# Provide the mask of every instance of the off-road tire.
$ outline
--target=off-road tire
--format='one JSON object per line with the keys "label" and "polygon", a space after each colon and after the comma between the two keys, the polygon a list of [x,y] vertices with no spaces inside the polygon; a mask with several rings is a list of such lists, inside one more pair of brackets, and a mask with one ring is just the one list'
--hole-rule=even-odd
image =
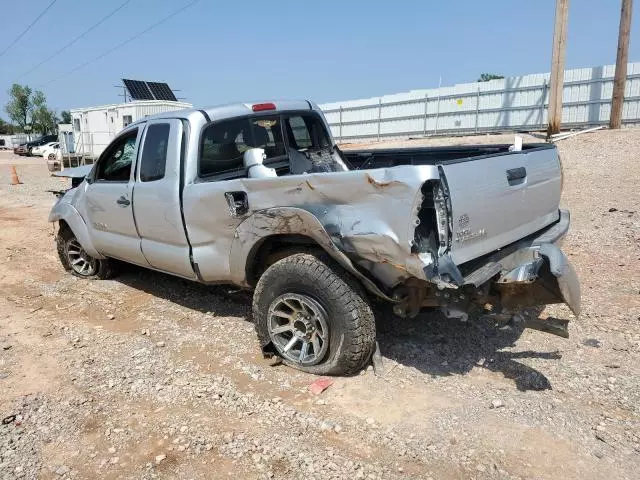
{"label": "off-road tire", "polygon": [[272,344],[268,328],[268,314],[271,303],[282,294],[291,293],[310,296],[322,306],[327,313],[329,328],[329,344],[327,352],[321,362],[307,367],[283,358],[285,364],[309,373],[321,375],[352,375],[362,369],[370,360],[375,347],[375,317],[362,286],[334,261],[325,254],[315,255],[307,253],[297,253],[280,260],[269,267],[259,279],[253,297],[253,319],[258,337],[262,347]]}
{"label": "off-road tire", "polygon": [[95,273],[88,275],[84,275],[80,274],[73,269],[69,261],[67,254],[67,250],[69,242],[76,239],[72,231],[67,227],[63,227],[58,230],[56,237],[56,244],[58,256],[63,268],[79,278],[90,279],[107,279],[111,278],[117,273],[115,261],[108,259],[95,259],[97,266]]}

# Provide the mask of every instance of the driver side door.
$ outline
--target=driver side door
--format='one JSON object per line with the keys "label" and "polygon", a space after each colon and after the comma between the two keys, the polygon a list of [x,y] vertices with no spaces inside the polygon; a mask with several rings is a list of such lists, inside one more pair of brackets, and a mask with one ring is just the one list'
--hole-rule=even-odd
{"label": "driver side door", "polygon": [[80,212],[87,222],[92,240],[97,250],[103,255],[144,266],[149,265],[141,251],[140,238],[136,227],[132,203],[132,192],[134,184],[134,172],[142,127],[132,128],[123,133],[110,144],[100,157],[91,175],[85,194],[84,211]]}

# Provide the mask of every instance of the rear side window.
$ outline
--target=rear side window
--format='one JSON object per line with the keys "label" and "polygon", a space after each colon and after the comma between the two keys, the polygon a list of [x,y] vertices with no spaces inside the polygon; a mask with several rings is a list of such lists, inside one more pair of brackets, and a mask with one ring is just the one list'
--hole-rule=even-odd
{"label": "rear side window", "polygon": [[244,152],[252,148],[263,148],[268,161],[284,157],[286,154],[279,117],[255,117],[234,119],[217,122],[210,125],[203,131],[200,156],[200,176],[204,177],[214,175],[224,179],[241,177],[245,175],[243,160]]}
{"label": "rear side window", "polygon": [[165,174],[167,152],[170,129],[170,124],[152,124],[147,129],[145,137],[140,166],[140,178],[142,182],[148,182],[164,178]]}
{"label": "rear side window", "polygon": [[130,178],[131,167],[134,157],[137,132],[137,128],[120,137],[112,143],[101,157],[97,167],[96,180],[119,182],[128,182]]}
{"label": "rear side window", "polygon": [[323,123],[317,115],[295,115],[287,118],[285,122],[285,128],[287,132],[288,140],[289,145],[294,149],[299,150],[312,150],[325,148],[330,146],[330,141]]}

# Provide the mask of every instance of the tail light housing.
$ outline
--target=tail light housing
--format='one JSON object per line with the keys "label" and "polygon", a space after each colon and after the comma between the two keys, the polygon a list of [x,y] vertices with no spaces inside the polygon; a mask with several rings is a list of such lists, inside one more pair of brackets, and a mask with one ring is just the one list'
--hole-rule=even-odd
{"label": "tail light housing", "polygon": [[276,105],[273,103],[261,103],[257,104],[253,104],[252,107],[252,111],[255,112],[265,111],[272,110],[276,110]]}

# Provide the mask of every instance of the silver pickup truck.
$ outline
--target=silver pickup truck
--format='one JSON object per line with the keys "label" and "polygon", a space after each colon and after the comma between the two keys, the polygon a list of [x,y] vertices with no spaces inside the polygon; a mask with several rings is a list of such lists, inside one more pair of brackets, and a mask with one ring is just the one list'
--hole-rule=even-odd
{"label": "silver pickup truck", "polygon": [[[466,319],[469,312],[477,311],[510,317],[528,307],[565,302],[577,316],[580,309],[580,287],[574,270],[557,245],[569,228],[569,213],[559,209],[563,173],[556,149],[548,144],[527,145],[516,151],[508,145],[359,151],[343,152],[335,145],[320,108],[308,101],[286,101],[270,103],[239,104],[164,113],[133,123],[120,132],[92,167],[63,171],[63,175],[76,177],[72,188],[61,194],[48,219],[58,224],[57,249],[64,268],[83,278],[106,278],[112,275],[119,260],[207,284],[226,283],[253,290],[253,319],[264,355],[280,355],[285,363],[308,372],[320,374],[352,374],[370,362],[375,345],[374,311],[387,304],[395,316],[414,316],[424,308],[440,308],[447,317]],[[537,328],[566,336],[566,323],[538,322]]]}

